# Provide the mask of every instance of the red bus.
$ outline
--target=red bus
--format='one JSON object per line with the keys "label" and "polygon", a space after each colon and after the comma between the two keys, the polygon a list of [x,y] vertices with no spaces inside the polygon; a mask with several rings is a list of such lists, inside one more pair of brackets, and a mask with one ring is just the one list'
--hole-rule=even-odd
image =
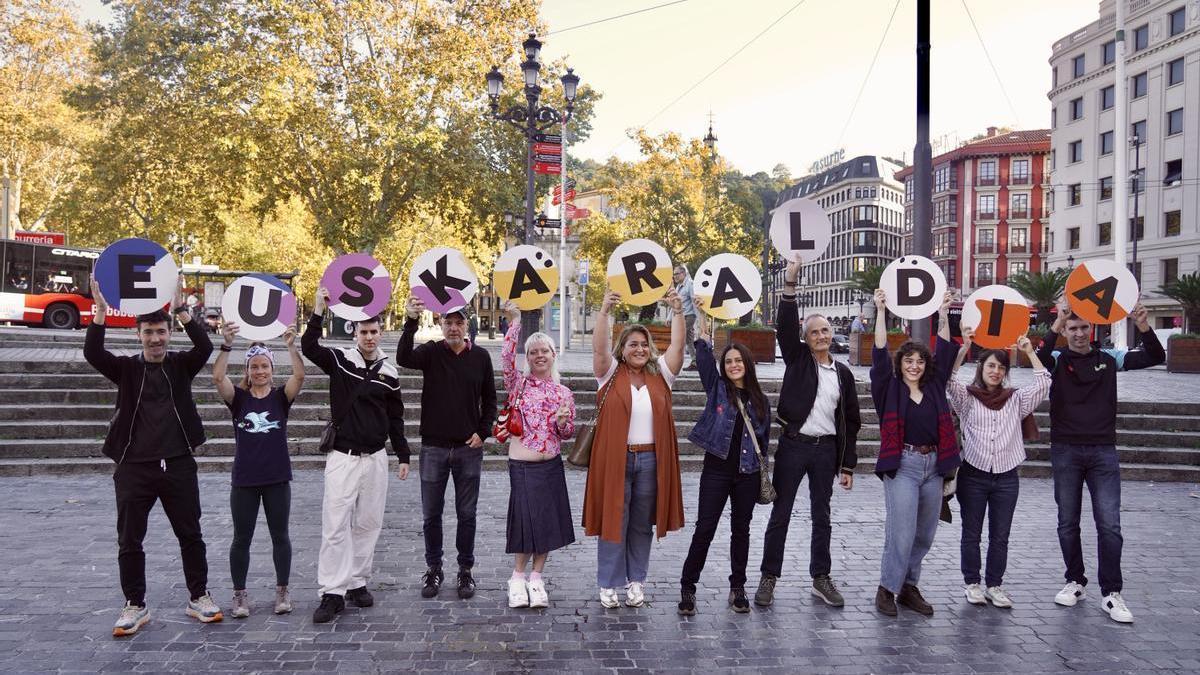
{"label": "red bus", "polygon": [[[95,310],[90,288],[90,275],[99,250],[7,240],[2,240],[0,264],[0,321],[59,329],[72,329],[90,324]],[[135,316],[110,309],[106,324],[117,327],[131,327],[135,325]]]}

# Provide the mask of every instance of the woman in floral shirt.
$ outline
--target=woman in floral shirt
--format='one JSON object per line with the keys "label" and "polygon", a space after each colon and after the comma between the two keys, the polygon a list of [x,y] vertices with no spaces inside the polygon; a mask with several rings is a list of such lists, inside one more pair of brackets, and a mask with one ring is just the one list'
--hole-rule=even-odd
{"label": "woman in floral shirt", "polygon": [[[508,321],[502,354],[503,374],[513,416],[522,423],[522,435],[510,437],[508,449],[510,486],[506,553],[515,554],[514,572],[508,583],[508,607],[548,607],[549,601],[542,574],[549,552],[574,542],[574,530],[561,452],[561,440],[574,436],[575,405],[572,392],[559,382],[554,341],[545,333],[536,332],[525,340],[525,370],[519,373],[516,366],[516,351],[521,328],[520,311],[509,301],[504,308]],[[524,568],[532,557],[532,571],[527,580]]]}

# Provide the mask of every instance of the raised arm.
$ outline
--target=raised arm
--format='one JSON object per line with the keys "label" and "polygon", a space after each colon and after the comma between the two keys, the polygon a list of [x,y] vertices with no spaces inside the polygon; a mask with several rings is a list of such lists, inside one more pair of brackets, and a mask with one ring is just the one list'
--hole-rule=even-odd
{"label": "raised arm", "polygon": [[1017,341],[1017,348],[1028,356],[1034,371],[1034,380],[1017,391],[1020,417],[1024,417],[1032,413],[1037,407],[1048,395],[1052,381],[1048,372],[1039,359],[1037,353],[1028,337],[1022,335]]}
{"label": "raised arm", "polygon": [[955,412],[961,416],[966,412],[969,395],[966,388],[956,377],[958,370],[968,354],[973,341],[974,330],[965,326],[962,331],[964,341],[957,354],[947,381],[947,391],[951,406]]}
{"label": "raised arm", "polygon": [[952,379],[959,369],[969,354],[971,347],[973,343],[974,329],[967,327],[963,327],[962,330],[963,343],[959,350],[952,368]]}
{"label": "raised arm", "polygon": [[1138,350],[1133,350],[1126,353],[1123,360],[1123,370],[1133,370],[1147,368],[1164,363],[1166,359],[1166,354],[1157,336],[1151,328],[1148,319],[1148,313],[1145,307],[1139,302],[1131,313],[1135,321],[1135,325],[1141,336],[1142,349]]}
{"label": "raised arm", "polygon": [[671,325],[671,341],[664,355],[664,359],[667,367],[675,376],[682,370],[685,350],[686,336],[686,326],[682,308],[682,299],[675,290],[671,289],[666,296],[666,300],[671,309],[672,314]]}
{"label": "raised arm", "polygon": [[947,291],[944,296],[942,304],[939,309],[939,320],[938,337],[946,341],[951,341],[951,333],[949,319],[949,309],[954,297],[951,292]]}
{"label": "raised arm", "polygon": [[172,313],[178,318],[193,345],[191,349],[184,352],[180,356],[191,377],[195,377],[207,362],[213,351],[213,346],[206,330],[202,327],[193,318],[185,303],[184,284],[182,273],[179,277],[175,296],[171,304]]}
{"label": "raised arm", "polygon": [[521,329],[520,322],[521,312],[512,301],[506,301],[503,307],[503,311],[509,322],[509,328],[504,336],[501,357],[503,377],[507,393],[511,397],[517,389],[521,378],[516,365],[516,355]]}
{"label": "raised arm", "polygon": [[414,347],[415,336],[418,326],[418,320],[425,307],[423,301],[415,297],[410,297],[406,304],[406,319],[403,325],[402,331],[397,350],[397,363],[401,366],[422,371],[427,367],[429,359],[425,350]]}
{"label": "raised arm", "polygon": [[294,401],[301,389],[305,378],[305,365],[302,357],[295,343],[295,328],[288,327],[283,336],[288,350],[292,372],[285,385],[284,392],[288,401]]}
{"label": "raised arm", "polygon": [[808,355],[808,348],[800,334],[800,320],[797,305],[797,280],[801,265],[799,260],[789,261],[784,272],[784,289],[777,306],[776,319],[776,335],[785,363],[793,363],[798,359]]}
{"label": "raised arm", "polygon": [[212,372],[212,379],[218,393],[224,402],[228,405],[233,403],[235,394],[235,386],[227,375],[227,370],[232,346],[239,327],[236,323],[227,321],[222,324],[223,345],[214,364]]}
{"label": "raised arm", "polygon": [[96,309],[93,319],[86,332],[83,352],[85,359],[90,365],[107,378],[115,383],[119,383],[120,377],[120,359],[105,348],[106,316],[108,306],[93,275],[91,279],[91,288]]}
{"label": "raised arm", "polygon": [[881,289],[876,289],[874,293],[873,300],[876,308],[875,327],[875,340],[874,345],[875,349],[886,349],[887,345],[886,310],[886,293]]}
{"label": "raised arm", "polygon": [[593,329],[593,374],[598,379],[604,377],[612,366],[613,361],[611,351],[611,330],[610,315],[612,307],[620,301],[620,296],[610,289],[606,292]]}
{"label": "raised arm", "polygon": [[1043,337],[1037,351],[1038,360],[1052,373],[1056,364],[1054,353],[1058,337],[1064,329],[1066,320],[1071,316],[1072,312],[1066,298],[1060,298],[1057,307],[1057,315],[1048,334]]}
{"label": "raised arm", "polygon": [[327,305],[328,291],[322,287],[317,289],[313,310],[301,339],[301,350],[304,356],[328,375],[337,367],[332,352],[319,343],[322,331],[323,313]]}
{"label": "raised arm", "polygon": [[711,394],[720,379],[713,354],[711,329],[712,323],[704,309],[705,301],[697,298],[696,303],[698,314],[696,327],[697,333],[697,338],[694,344],[695,348],[694,358],[700,380],[706,392]]}

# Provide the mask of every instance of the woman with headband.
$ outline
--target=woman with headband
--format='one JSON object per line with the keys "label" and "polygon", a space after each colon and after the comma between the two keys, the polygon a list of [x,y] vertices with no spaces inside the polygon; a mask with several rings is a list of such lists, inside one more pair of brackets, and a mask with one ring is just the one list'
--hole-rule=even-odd
{"label": "woman with headband", "polygon": [[306,368],[295,342],[295,331],[290,327],[284,334],[292,371],[284,387],[274,387],[274,355],[264,343],[255,342],[247,349],[245,370],[241,381],[236,387],[227,375],[228,360],[239,325],[228,321],[222,327],[223,341],[213,369],[213,380],[219,394],[231,411],[235,430],[235,450],[230,501],[234,532],[229,555],[234,592],[232,616],[245,619],[250,613],[246,582],[249,563],[249,552],[261,501],[271,535],[277,585],[274,612],[280,614],[292,611],[288,590],[291,561],[291,545],[288,531],[291,470],[287,441],[287,417],[292,403],[302,387]]}

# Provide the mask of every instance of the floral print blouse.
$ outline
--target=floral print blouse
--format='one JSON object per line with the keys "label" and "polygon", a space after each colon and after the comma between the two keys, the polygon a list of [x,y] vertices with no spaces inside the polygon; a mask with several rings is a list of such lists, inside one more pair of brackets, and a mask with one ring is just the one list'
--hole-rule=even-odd
{"label": "floral print blouse", "polygon": [[[504,338],[502,354],[502,363],[505,388],[513,402],[516,395],[516,411],[523,423],[523,434],[520,438],[514,437],[510,440],[510,458],[519,459],[521,454],[517,445],[541,457],[552,457],[561,454],[561,440],[571,438],[575,432],[575,407],[573,395],[569,388],[562,384],[521,373],[516,367],[516,352],[521,327],[518,321],[511,324]],[[556,423],[557,411],[564,404],[569,406],[568,420],[561,426]]]}

